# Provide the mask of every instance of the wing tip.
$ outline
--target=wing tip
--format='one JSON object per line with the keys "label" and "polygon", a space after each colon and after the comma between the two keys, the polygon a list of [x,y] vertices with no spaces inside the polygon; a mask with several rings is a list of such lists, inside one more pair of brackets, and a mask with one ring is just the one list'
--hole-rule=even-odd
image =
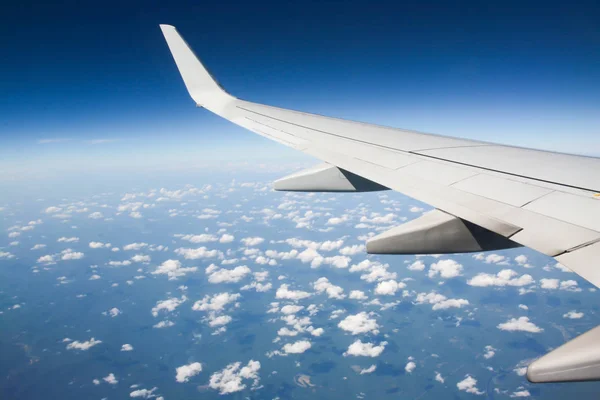
{"label": "wing tip", "polygon": [[167,30],[172,30],[176,31],[176,30],[175,26],[168,24],[159,24],[159,26],[163,32]]}

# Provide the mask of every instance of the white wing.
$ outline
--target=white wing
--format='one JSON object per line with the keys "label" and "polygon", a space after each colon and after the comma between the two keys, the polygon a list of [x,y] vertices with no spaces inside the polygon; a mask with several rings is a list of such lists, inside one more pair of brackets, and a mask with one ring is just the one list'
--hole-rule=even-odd
{"label": "white wing", "polygon": [[542,151],[428,134],[327,117],[263,105],[238,99],[225,92],[211,76],[172,25],[160,25],[191,97],[199,105],[234,123],[261,135],[319,158],[328,164],[292,175],[276,183],[276,190],[354,191],[393,189],[433,206],[437,211],[378,236],[367,244],[370,253],[436,253],[487,250],[524,245],[552,257],[600,288],[600,216],[600,159]]}

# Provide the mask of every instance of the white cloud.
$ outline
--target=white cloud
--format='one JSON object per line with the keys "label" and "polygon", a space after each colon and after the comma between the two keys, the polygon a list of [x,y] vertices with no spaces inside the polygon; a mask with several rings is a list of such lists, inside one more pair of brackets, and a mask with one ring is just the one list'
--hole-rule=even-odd
{"label": "white cloud", "polygon": [[417,260],[410,265],[407,268],[412,271],[422,271],[425,269],[425,265],[422,261],[418,260]]}
{"label": "white cloud", "polygon": [[464,299],[447,299],[446,296],[433,292],[428,293],[420,293],[417,295],[416,302],[418,304],[432,304],[432,310],[441,310],[451,308],[461,308],[469,304],[468,300]]}
{"label": "white cloud", "polygon": [[572,310],[563,315],[564,318],[573,319],[581,319],[584,315],[584,313],[582,312],[578,312],[574,310]]}
{"label": "white cloud", "polygon": [[517,277],[518,273],[513,270],[509,269],[503,269],[495,275],[493,274],[481,273],[466,282],[468,285],[481,287],[496,286],[510,286],[519,287],[529,285],[535,282],[530,274],[525,274]]}
{"label": "white cloud", "polygon": [[375,295],[395,295],[398,290],[406,287],[406,284],[402,282],[397,282],[394,280],[390,280],[384,281],[379,282],[375,289]]}
{"label": "white cloud", "polygon": [[45,248],[47,246],[44,244],[38,244],[34,245],[31,249],[32,250],[37,250]]}
{"label": "white cloud", "polygon": [[324,333],[324,329],[322,328],[317,328],[310,331],[311,335],[314,336],[318,337],[322,335]]}
{"label": "white cloud", "polygon": [[351,245],[353,246],[348,246],[341,249],[339,250],[340,254],[347,256],[353,256],[357,254],[361,253],[365,251],[365,246],[363,245]]}
{"label": "white cloud", "polygon": [[179,237],[183,240],[185,240],[195,244],[201,243],[214,242],[219,240],[217,236],[211,234],[207,234],[193,235],[189,234],[187,235],[183,235]]}
{"label": "white cloud", "polygon": [[147,255],[143,255],[139,254],[132,257],[131,256],[131,260],[132,262],[143,263],[148,263],[151,261],[151,257]]}
{"label": "white cloud", "polygon": [[157,396],[153,394],[157,389],[157,387],[155,387],[151,389],[140,389],[133,391],[130,393],[130,397],[135,398],[141,397],[142,398],[152,398]]}
{"label": "white cloud", "polygon": [[369,315],[365,312],[361,312],[354,315],[350,315],[345,318],[339,322],[338,327],[344,330],[349,332],[354,335],[372,332],[371,333],[375,334],[379,333],[379,326],[375,319],[369,317]]}
{"label": "white cloud", "polygon": [[294,305],[286,305],[282,307],[280,311],[284,314],[288,315],[290,314],[294,314],[304,309],[304,306]]}
{"label": "white cloud", "polygon": [[133,351],[133,346],[129,344],[123,344],[120,351],[124,351],[125,352],[129,351]]}
{"label": "white cloud", "polygon": [[244,379],[253,380],[252,388],[258,387],[259,381],[259,377],[258,373],[260,369],[261,365],[259,361],[250,360],[247,365],[241,368],[241,362],[232,363],[222,370],[214,373],[210,378],[209,387],[213,389],[218,390],[221,395],[237,392],[246,388],[246,384],[242,382]]}
{"label": "white cloud", "polygon": [[312,294],[304,291],[296,290],[290,290],[288,284],[283,284],[276,290],[276,299],[282,299],[293,300],[295,301],[306,298],[311,296]]}
{"label": "white cloud", "polygon": [[89,213],[88,218],[93,219],[100,219],[104,217],[102,213],[100,212],[94,212],[90,214]]}
{"label": "white cloud", "polygon": [[348,349],[344,354],[344,356],[359,356],[378,357],[383,351],[388,342],[381,342],[379,346],[372,343],[364,343],[360,340],[357,340],[351,344]]}
{"label": "white cloud", "polygon": [[309,341],[305,340],[301,340],[290,344],[290,343],[284,345],[282,349],[286,354],[298,354],[303,353],[309,349],[310,349],[312,345]]}
{"label": "white cloud", "polygon": [[347,221],[348,219],[348,217],[344,215],[345,216],[339,217],[335,217],[329,218],[326,224],[329,225],[338,225],[343,223]]}
{"label": "white cloud", "polygon": [[442,383],[442,385],[445,381],[445,380],[439,372],[436,372],[435,379],[436,381]]}
{"label": "white cloud", "polygon": [[180,383],[188,382],[190,378],[197,375],[202,371],[202,364],[198,362],[194,362],[187,365],[183,365],[176,368],[176,381]]}
{"label": "white cloud", "polygon": [[370,374],[374,372],[376,369],[376,365],[372,364],[370,367],[363,369],[360,370],[360,375],[366,374]]}
{"label": "white cloud", "polygon": [[519,388],[522,390],[518,390],[512,393],[510,396],[512,398],[530,397],[531,395],[529,391],[523,388]]}
{"label": "white cloud", "polygon": [[159,328],[158,329],[170,327],[174,326],[176,324],[173,322],[168,320],[164,320],[152,326],[155,328]]}
{"label": "white cloud", "polygon": [[207,295],[201,300],[196,301],[193,306],[192,309],[196,311],[222,311],[228,304],[236,302],[240,297],[240,293],[233,294],[224,292],[211,296]]}
{"label": "white cloud", "polygon": [[543,329],[538,327],[534,323],[530,322],[528,317],[521,317],[517,318],[513,318],[506,322],[498,325],[497,328],[501,330],[510,331],[521,331],[533,333],[538,333],[543,331]]}
{"label": "white cloud", "polygon": [[74,341],[68,344],[66,348],[70,350],[74,349],[75,350],[80,350],[84,351],[88,350],[92,347],[101,343],[103,342],[99,340],[96,340],[92,337],[90,340],[82,342],[76,341]]}
{"label": "white cloud", "polygon": [[483,355],[483,356],[485,359],[489,359],[493,357],[495,355],[495,351],[497,351],[497,349],[496,349],[490,345],[486,345],[488,346],[485,346],[485,352]]}
{"label": "white cloud", "polygon": [[146,243],[132,243],[124,246],[123,245],[123,250],[127,251],[132,250],[138,251],[147,246],[149,245]]}
{"label": "white cloud", "polygon": [[81,259],[84,257],[84,253],[80,252],[76,252],[71,249],[66,249],[61,252],[62,256],[61,257],[62,260],[76,260]]}
{"label": "white cloud", "polygon": [[57,213],[63,210],[62,209],[62,208],[54,206],[52,206],[45,209],[45,213],[51,214],[53,213]]}
{"label": "white cloud", "polygon": [[80,240],[79,239],[78,237],[60,237],[57,241],[57,242],[70,243],[76,243]]}
{"label": "white cloud", "polygon": [[109,373],[109,375],[103,378],[104,381],[108,383],[113,385],[118,383],[118,381],[115,376],[114,373]]}
{"label": "white cloud", "polygon": [[101,279],[101,276],[96,274],[92,274],[94,275],[90,276],[89,280],[96,280]]}
{"label": "white cloud", "polygon": [[457,383],[457,388],[461,391],[465,391],[468,393],[477,394],[475,395],[480,395],[484,394],[484,392],[479,390],[476,386],[478,381],[469,375],[467,375],[465,379]]}
{"label": "white cloud", "polygon": [[251,273],[250,268],[246,266],[238,266],[231,270],[225,269],[214,269],[209,266],[207,269],[207,273],[209,273],[208,279],[210,283],[237,283],[247,275]]}
{"label": "white cloud", "polygon": [[333,285],[326,277],[322,277],[313,283],[313,287],[317,293],[321,293],[325,292],[328,296],[330,298],[338,299],[342,299],[346,297],[343,293],[344,289],[339,286]]}
{"label": "white cloud", "polygon": [[544,278],[540,279],[540,285],[542,289],[558,289],[559,285],[559,279],[551,279]]}
{"label": "white cloud", "polygon": [[406,364],[405,369],[405,371],[408,373],[412,373],[416,367],[416,363],[414,361],[410,361]]}
{"label": "white cloud", "polygon": [[108,312],[109,315],[114,318],[122,313],[122,311],[115,307],[113,308],[111,308]]}
{"label": "white cloud", "polygon": [[567,280],[565,281],[561,281],[560,284],[560,290],[563,290],[575,292],[579,292],[582,290],[578,287],[578,283],[574,280]]}
{"label": "white cloud", "polygon": [[186,259],[190,259],[194,260],[196,259],[211,258],[215,257],[222,256],[221,252],[217,250],[210,250],[205,247],[200,247],[195,249],[187,248],[179,248],[175,250],[175,253],[182,256]]}
{"label": "white cloud", "polygon": [[[7,259],[14,258],[14,255],[9,252],[6,252],[0,251],[0,259]],[[52,256],[44,256],[44,257],[40,257],[37,262],[40,263],[44,262],[48,263],[47,258],[45,258],[45,257],[49,257],[49,262],[53,262]]]}
{"label": "white cloud", "polygon": [[223,234],[219,240],[220,243],[231,243],[236,238],[232,235],[228,234]]}
{"label": "white cloud", "polygon": [[448,279],[460,276],[463,270],[463,266],[454,260],[450,259],[444,259],[446,260],[441,260],[436,263],[431,264],[428,275],[431,279],[439,274],[443,278]]}
{"label": "white cloud", "polygon": [[222,315],[218,316],[214,313],[210,313],[208,317],[209,325],[209,326],[213,327],[222,326],[229,324],[232,320],[232,317],[227,315]]}
{"label": "white cloud", "polygon": [[363,291],[357,290],[352,290],[349,294],[349,299],[361,300],[365,300],[368,298]]}
{"label": "white cloud", "polygon": [[89,247],[93,249],[104,248],[108,248],[112,245],[109,243],[95,242],[89,242]]}
{"label": "white cloud", "polygon": [[258,237],[249,237],[241,239],[241,241],[245,246],[250,247],[256,246],[264,242],[264,238]]}
{"label": "white cloud", "polygon": [[184,294],[181,299],[175,297],[165,300],[157,302],[155,307],[153,307],[151,311],[153,316],[157,317],[159,312],[162,311],[168,312],[172,312],[179,306],[187,300],[187,298]]}
{"label": "white cloud", "polygon": [[196,272],[198,268],[196,267],[182,267],[180,260],[171,260],[167,260],[157,267],[155,271],[151,272],[153,274],[164,274],[168,276],[169,280],[174,280],[185,275],[190,272]]}

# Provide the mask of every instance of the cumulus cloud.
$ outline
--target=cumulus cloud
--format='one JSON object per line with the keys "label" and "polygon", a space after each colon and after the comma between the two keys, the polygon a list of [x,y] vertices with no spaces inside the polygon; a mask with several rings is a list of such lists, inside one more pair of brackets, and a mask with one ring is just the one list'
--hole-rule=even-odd
{"label": "cumulus cloud", "polygon": [[360,370],[360,375],[366,374],[370,374],[374,372],[376,369],[376,365],[372,364],[370,367],[363,369]]}
{"label": "cumulus cloud", "polygon": [[153,327],[158,329],[170,327],[174,326],[175,324],[174,322],[167,320],[163,320],[165,321],[161,321],[154,325],[153,326]]}
{"label": "cumulus cloud", "polygon": [[211,234],[206,234],[194,235],[189,234],[185,235],[176,235],[174,236],[179,237],[183,240],[185,240],[195,244],[202,243],[214,242],[219,240],[220,239],[216,236]]}
{"label": "cumulus cloud", "polygon": [[470,375],[466,375],[465,379],[457,383],[457,388],[461,391],[465,391],[468,393],[477,394],[475,395],[480,395],[484,394],[484,392],[479,390],[476,386],[478,381],[471,376]]}
{"label": "cumulus cloud", "polygon": [[118,381],[115,376],[114,373],[108,373],[110,374],[102,379],[109,384],[113,384],[113,385],[118,383]]}
{"label": "cumulus cloud", "polygon": [[235,303],[240,297],[240,293],[233,294],[225,292],[211,296],[207,295],[202,299],[195,302],[192,309],[196,311],[222,311],[228,304]]}
{"label": "cumulus cloud", "polygon": [[214,265],[210,264],[212,265],[206,268],[206,273],[209,274],[208,279],[210,283],[218,284],[216,283],[236,283],[243,279],[247,275],[251,273],[250,267],[244,266],[238,266],[231,270],[222,268],[220,269]]}
{"label": "cumulus cloud", "polygon": [[180,260],[174,260],[170,259],[165,261],[152,272],[152,274],[162,274],[167,275],[169,280],[175,280],[180,277],[184,276],[190,272],[196,272],[198,268],[196,267],[182,267]]}
{"label": "cumulus cloud", "polygon": [[86,351],[90,349],[90,348],[99,344],[103,342],[92,337],[90,340],[82,342],[78,341],[74,341],[68,344],[66,348],[69,350],[79,350]]}
{"label": "cumulus cloud", "polygon": [[365,300],[368,298],[363,291],[357,290],[352,290],[349,294],[349,299],[361,300]]}
{"label": "cumulus cloud", "polygon": [[442,310],[450,308],[461,308],[464,306],[469,305],[469,301],[465,299],[447,299],[446,296],[440,294],[435,292],[428,293],[419,293],[416,298],[416,304],[432,304],[432,310]]}
{"label": "cumulus cloud", "polygon": [[147,246],[149,244],[141,242],[143,243],[133,243],[123,246],[123,250],[127,251],[132,250],[138,251]]}
{"label": "cumulus cloud", "polygon": [[218,390],[221,395],[238,392],[246,388],[246,384],[242,380],[253,380],[252,387],[255,388],[259,386],[259,375],[258,375],[261,365],[259,361],[250,360],[246,366],[242,367],[241,362],[232,363],[222,370],[214,373],[210,378],[209,387],[213,389]]}
{"label": "cumulus cloud", "polygon": [[192,259],[190,260],[219,257],[223,255],[219,250],[210,250],[205,247],[200,247],[195,249],[189,248],[179,248],[175,250],[175,253],[182,256],[186,259]]}
{"label": "cumulus cloud", "polygon": [[395,295],[398,290],[406,287],[406,284],[402,282],[397,282],[394,280],[389,280],[387,281],[383,281],[379,282],[375,289],[375,294],[380,295]]}
{"label": "cumulus cloud", "polygon": [[61,252],[61,260],[76,260],[81,259],[84,257],[84,253],[80,252],[76,252],[71,249],[66,249]]}
{"label": "cumulus cloud", "polygon": [[228,234],[223,234],[219,240],[220,243],[231,243],[236,238],[232,235]]}
{"label": "cumulus cloud", "polygon": [[416,363],[413,361],[409,361],[406,365],[405,367],[405,371],[408,373],[412,373],[416,367]]}
{"label": "cumulus cloud", "polygon": [[194,362],[187,365],[183,365],[176,368],[176,381],[180,383],[188,382],[190,378],[197,375],[202,371],[202,364],[198,362]]}
{"label": "cumulus cloud", "polygon": [[258,237],[249,237],[241,239],[241,241],[245,246],[249,247],[256,246],[264,242],[264,238]]}
{"label": "cumulus cloud", "polygon": [[481,287],[496,286],[510,286],[517,287],[526,286],[534,283],[532,276],[528,274],[521,275],[520,277],[517,277],[518,273],[513,270],[509,269],[505,269],[495,274],[480,273],[466,282],[468,285]]}
{"label": "cumulus cloud", "polygon": [[343,248],[339,251],[341,255],[349,256],[353,256],[357,254],[362,253],[366,250],[364,245],[351,245],[353,246],[348,246]]}
{"label": "cumulus cloud", "polygon": [[346,298],[343,293],[344,289],[339,286],[333,285],[326,277],[322,277],[313,283],[313,287],[317,293],[321,293],[325,292],[329,298],[340,299]]}
{"label": "cumulus cloud", "polygon": [[282,349],[286,354],[298,354],[303,353],[309,349],[310,349],[312,345],[309,341],[305,340],[301,340],[293,343],[289,343],[284,345]]}
{"label": "cumulus cloud", "polygon": [[448,279],[456,277],[461,275],[463,270],[463,266],[454,260],[450,259],[444,259],[446,260],[441,260],[436,263],[431,264],[428,274],[430,278],[436,277],[438,274],[443,278]]}
{"label": "cumulus cloud", "polygon": [[373,343],[364,343],[360,340],[357,340],[351,344],[348,349],[344,354],[344,356],[357,356],[378,357],[383,351],[388,342],[381,342],[378,346]]}
{"label": "cumulus cloud", "polygon": [[94,212],[90,214],[89,213],[88,218],[93,219],[100,219],[104,217],[102,213],[100,212]]}
{"label": "cumulus cloud", "polygon": [[57,242],[68,243],[76,243],[80,240],[79,239],[78,237],[60,237],[57,241]]}
{"label": "cumulus cloud", "polygon": [[436,381],[442,383],[442,385],[445,381],[445,380],[439,372],[436,372],[435,379]]}
{"label": "cumulus cloud", "polygon": [[578,312],[574,310],[572,310],[564,314],[563,315],[564,318],[573,319],[581,319],[584,315],[584,313],[582,312]]}
{"label": "cumulus cloud", "polygon": [[495,355],[495,351],[497,351],[497,349],[496,349],[490,345],[486,345],[488,346],[485,346],[485,352],[483,355],[485,359],[489,359],[493,357]]}
{"label": "cumulus cloud", "polygon": [[574,280],[569,280],[561,281],[558,279],[551,279],[542,278],[540,281],[540,287],[543,289],[554,290],[558,289],[567,291],[578,292],[582,290],[578,287],[578,283]]}
{"label": "cumulus cloud", "polygon": [[151,261],[151,257],[147,255],[143,255],[140,254],[133,256],[131,259],[132,262],[141,263],[148,263]]}
{"label": "cumulus cloud", "polygon": [[135,390],[130,393],[130,397],[135,398],[144,398],[146,399],[155,397],[157,396],[153,394],[157,389],[157,387],[155,387],[151,389],[139,389]]}
{"label": "cumulus cloud", "polygon": [[183,303],[188,299],[184,294],[181,299],[175,297],[165,300],[157,302],[155,307],[153,307],[151,311],[153,316],[156,317],[158,316],[159,312],[163,311],[166,312],[172,312]]}
{"label": "cumulus cloud", "polygon": [[283,284],[276,290],[276,298],[279,299],[292,300],[297,301],[311,296],[311,293],[303,291],[297,290],[293,290],[289,289],[289,284]]}
{"label": "cumulus cloud", "polygon": [[129,351],[133,351],[133,346],[130,344],[123,344],[120,351],[124,351],[125,352]]}
{"label": "cumulus cloud", "polygon": [[418,260],[417,260],[410,265],[407,268],[412,271],[422,271],[425,269],[425,265],[422,261]]}
{"label": "cumulus cloud", "polygon": [[339,322],[338,327],[354,335],[367,333],[371,333],[375,334],[379,333],[379,326],[374,318],[370,318],[369,314],[365,312],[361,312],[354,315],[350,315],[345,318]]}
{"label": "cumulus cloud", "polygon": [[538,333],[543,331],[543,329],[538,327],[534,323],[530,322],[528,317],[512,318],[506,322],[498,325],[497,328],[501,330],[510,331],[521,331],[533,333]]}
{"label": "cumulus cloud", "polygon": [[104,248],[108,248],[112,245],[110,243],[94,242],[89,242],[89,247],[93,249]]}

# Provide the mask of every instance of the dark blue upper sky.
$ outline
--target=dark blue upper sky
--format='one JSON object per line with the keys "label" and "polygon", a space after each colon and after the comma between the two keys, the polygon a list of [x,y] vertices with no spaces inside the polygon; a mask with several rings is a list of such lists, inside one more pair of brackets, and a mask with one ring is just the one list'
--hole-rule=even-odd
{"label": "dark blue upper sky", "polygon": [[429,2],[425,1],[263,2],[201,1],[179,2],[64,2],[58,3],[9,2],[3,6],[1,30],[3,61],[0,66],[0,138],[5,148],[24,153],[41,139],[114,140],[125,141],[143,138],[158,144],[178,138],[210,137],[228,134],[237,140],[242,131],[192,107],[157,24],[174,24],[225,88],[238,97],[284,107],[437,133],[585,153],[600,153],[600,6],[597,1],[559,2]]}

